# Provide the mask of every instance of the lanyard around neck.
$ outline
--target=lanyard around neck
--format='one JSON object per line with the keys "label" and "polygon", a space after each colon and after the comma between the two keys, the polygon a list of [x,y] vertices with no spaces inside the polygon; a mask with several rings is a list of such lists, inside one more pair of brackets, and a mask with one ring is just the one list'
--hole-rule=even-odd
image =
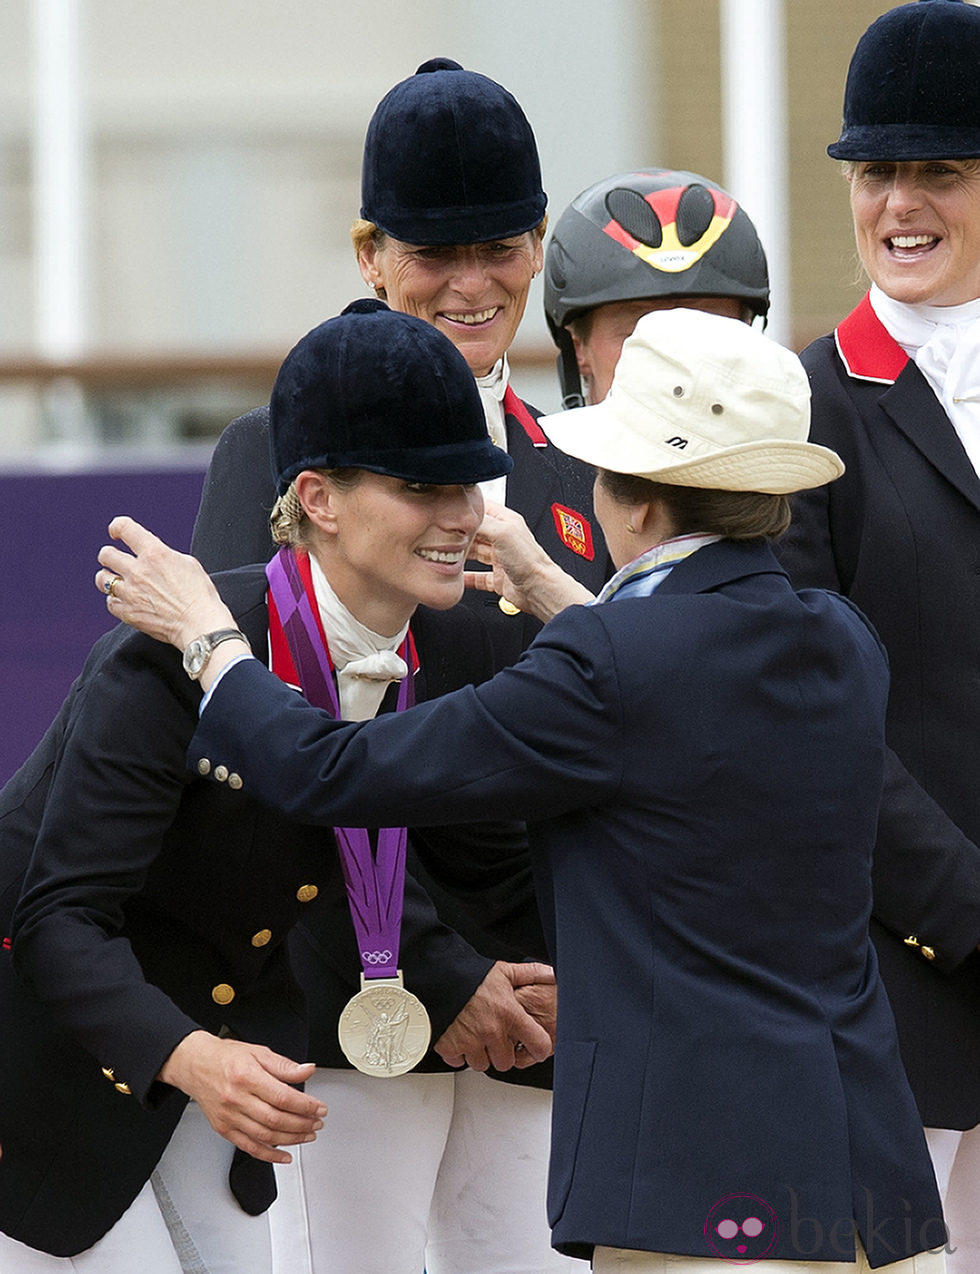
{"label": "lanyard around neck", "polygon": [[[365,979],[396,976],[403,905],[407,832],[404,827],[378,829],[376,854],[372,852],[370,836],[365,828],[334,828]],[[296,552],[284,546],[266,567],[270,591],[270,631],[278,624],[287,644],[304,695],[310,703],[340,718],[339,702],[329,655],[315,612],[311,586],[303,580]],[[400,683],[396,711],[401,711],[415,703],[411,671]],[[407,636],[401,654],[411,667],[410,640]]]}

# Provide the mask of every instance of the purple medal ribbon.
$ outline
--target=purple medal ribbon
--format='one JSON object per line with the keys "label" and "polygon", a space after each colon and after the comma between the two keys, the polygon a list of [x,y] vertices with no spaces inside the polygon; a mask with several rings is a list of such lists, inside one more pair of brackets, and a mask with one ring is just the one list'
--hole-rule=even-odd
{"label": "purple medal ribbon", "polygon": [[[404,896],[407,828],[378,828],[376,855],[372,850],[369,832],[363,828],[334,828],[360,953],[364,975],[368,979],[397,976],[400,933]],[[270,591],[307,701],[340,719],[339,700],[333,678],[333,671],[293,550],[283,546],[265,568]],[[400,682],[396,712],[415,704],[411,670]]]}

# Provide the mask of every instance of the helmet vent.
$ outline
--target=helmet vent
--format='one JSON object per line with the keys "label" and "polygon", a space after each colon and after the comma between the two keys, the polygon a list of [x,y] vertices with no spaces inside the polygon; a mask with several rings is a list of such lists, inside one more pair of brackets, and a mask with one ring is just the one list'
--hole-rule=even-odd
{"label": "helmet vent", "polygon": [[676,222],[678,239],[682,245],[689,246],[699,241],[708,229],[715,214],[715,203],[710,191],[704,186],[693,184],[686,187],[678,200]]}
{"label": "helmet vent", "polygon": [[663,240],[661,223],[655,212],[643,197],[636,191],[626,188],[615,188],[608,193],[605,201],[607,210],[625,231],[638,241],[652,248],[659,248]]}

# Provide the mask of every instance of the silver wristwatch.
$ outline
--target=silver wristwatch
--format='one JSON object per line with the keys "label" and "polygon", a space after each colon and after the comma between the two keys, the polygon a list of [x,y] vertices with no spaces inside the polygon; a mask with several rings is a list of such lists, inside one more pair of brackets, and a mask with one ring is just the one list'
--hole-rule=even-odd
{"label": "silver wristwatch", "polygon": [[183,655],[183,667],[188,676],[195,681],[199,680],[214,649],[222,642],[233,639],[240,639],[251,649],[247,637],[239,629],[229,628],[207,633],[191,641],[186,648]]}

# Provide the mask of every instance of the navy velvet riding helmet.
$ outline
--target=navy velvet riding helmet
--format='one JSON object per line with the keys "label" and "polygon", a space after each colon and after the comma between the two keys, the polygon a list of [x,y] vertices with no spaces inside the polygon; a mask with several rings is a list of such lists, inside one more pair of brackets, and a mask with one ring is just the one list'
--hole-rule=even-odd
{"label": "navy velvet riding helmet", "polygon": [[891,9],[875,21],[861,37],[851,61],[846,82],[842,131],[839,140],[827,149],[834,159],[906,161],[980,157],[980,8],[959,0],[920,0]]}
{"label": "navy velvet riding helmet", "polygon": [[414,482],[449,485],[476,483],[509,473],[514,461],[490,441],[478,388],[465,360],[449,340],[428,323],[390,308],[375,299],[360,299],[304,336],[286,357],[276,378],[269,407],[271,459],[279,496],[302,470],[313,468],[360,468]]}
{"label": "navy velvet riding helmet", "polygon": [[515,236],[537,227],[544,217],[546,205],[535,138],[525,114],[513,96],[493,80],[443,57],[425,62],[414,75],[394,86],[379,103],[367,129],[362,166],[362,216],[396,239],[419,245],[476,243]]}

